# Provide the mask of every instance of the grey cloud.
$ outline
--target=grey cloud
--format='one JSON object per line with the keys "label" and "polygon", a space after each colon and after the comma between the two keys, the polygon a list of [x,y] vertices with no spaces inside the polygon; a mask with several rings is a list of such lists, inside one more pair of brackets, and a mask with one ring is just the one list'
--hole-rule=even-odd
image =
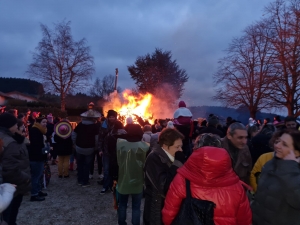
{"label": "grey cloud", "polygon": [[110,74],[114,75],[115,68],[119,67],[119,85],[124,89],[134,87],[134,83],[131,79],[126,67],[132,65],[137,57],[154,51],[156,47],[171,51],[179,66],[187,71],[190,77],[189,81],[185,86],[184,98],[191,102],[189,105],[217,105],[209,99],[214,95],[212,76],[216,72],[218,59],[224,56],[224,52],[233,37],[239,36],[244,28],[260,18],[264,6],[268,4],[271,0],[189,0],[185,1],[179,0],[152,1],[136,0],[123,1],[119,0],[103,1],[82,1],[64,0],[38,1],[34,0],[18,1],[2,0],[0,4],[0,76],[23,77],[26,70],[32,59],[30,52],[34,51],[42,36],[40,28],[41,23],[51,27],[56,23],[65,19],[72,22],[71,26],[74,39],[86,38],[87,42],[95,61],[96,72],[93,79]]}

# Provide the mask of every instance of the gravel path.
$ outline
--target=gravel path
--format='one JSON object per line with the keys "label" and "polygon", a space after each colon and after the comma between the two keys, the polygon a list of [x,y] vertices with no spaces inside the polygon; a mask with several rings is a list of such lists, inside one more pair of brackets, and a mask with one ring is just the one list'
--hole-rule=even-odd
{"label": "gravel path", "polygon": [[[76,181],[76,171],[70,172],[70,178],[58,178],[57,170],[57,166],[50,165],[52,175],[50,183],[46,190],[42,191],[49,193],[45,201],[39,202],[29,202],[30,196],[24,196],[22,204],[19,211],[17,222],[18,224],[27,225],[65,225],[69,224],[80,225],[117,225],[117,212],[113,207],[113,198],[112,193],[108,192],[103,195],[100,194],[101,186],[97,184],[97,173],[94,174],[94,179],[90,180],[92,186],[84,188],[77,185]],[[129,199],[127,214],[127,223],[131,225],[131,200]],[[141,218],[144,211],[141,210]],[[141,209],[143,208],[143,201],[142,203]]]}

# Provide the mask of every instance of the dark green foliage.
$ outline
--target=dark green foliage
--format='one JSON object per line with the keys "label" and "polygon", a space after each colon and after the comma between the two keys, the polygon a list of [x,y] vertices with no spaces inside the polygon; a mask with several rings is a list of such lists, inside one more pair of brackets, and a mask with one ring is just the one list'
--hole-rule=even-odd
{"label": "dark green foliage", "polygon": [[27,106],[27,104],[28,102],[23,100],[15,99],[8,99],[7,101],[7,105],[10,106]]}
{"label": "dark green foliage", "polygon": [[168,84],[171,88],[170,92],[174,93],[176,99],[180,98],[184,90],[183,85],[188,81],[188,77],[186,72],[184,69],[180,69],[176,61],[171,59],[172,55],[170,51],[163,51],[160,49],[155,49],[155,52],[150,55],[149,52],[147,55],[138,57],[134,65],[128,66],[128,70],[137,87],[140,92],[144,93],[148,92],[155,95],[157,88],[161,88],[163,85]]}
{"label": "dark green foliage", "polygon": [[31,95],[40,95],[44,94],[44,89],[42,84],[36,81],[30,80],[31,79],[15,78],[10,78],[0,77],[0,91],[6,93],[16,91],[23,93],[25,93]]}

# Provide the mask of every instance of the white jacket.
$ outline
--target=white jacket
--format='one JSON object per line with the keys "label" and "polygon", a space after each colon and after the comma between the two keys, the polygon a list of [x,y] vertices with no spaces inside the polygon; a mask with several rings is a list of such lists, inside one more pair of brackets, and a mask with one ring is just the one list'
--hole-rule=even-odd
{"label": "white jacket", "polygon": [[16,190],[16,189],[13,185],[8,183],[5,183],[0,185],[0,213],[2,213],[9,205],[13,198],[14,193]]}

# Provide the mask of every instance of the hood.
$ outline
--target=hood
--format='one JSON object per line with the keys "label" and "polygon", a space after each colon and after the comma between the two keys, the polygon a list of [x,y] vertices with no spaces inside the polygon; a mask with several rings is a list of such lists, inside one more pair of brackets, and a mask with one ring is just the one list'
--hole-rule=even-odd
{"label": "hood", "polygon": [[177,118],[181,116],[186,117],[192,117],[192,115],[191,111],[187,108],[178,108],[174,113],[173,117],[176,119]]}
{"label": "hood", "polygon": [[209,146],[205,146],[198,149],[194,151],[187,161],[177,172],[189,180],[202,186],[212,186],[214,187],[219,186],[219,187],[231,185],[239,182],[239,178],[232,169],[232,165],[230,157],[228,153],[225,149],[221,148],[213,147]]}

